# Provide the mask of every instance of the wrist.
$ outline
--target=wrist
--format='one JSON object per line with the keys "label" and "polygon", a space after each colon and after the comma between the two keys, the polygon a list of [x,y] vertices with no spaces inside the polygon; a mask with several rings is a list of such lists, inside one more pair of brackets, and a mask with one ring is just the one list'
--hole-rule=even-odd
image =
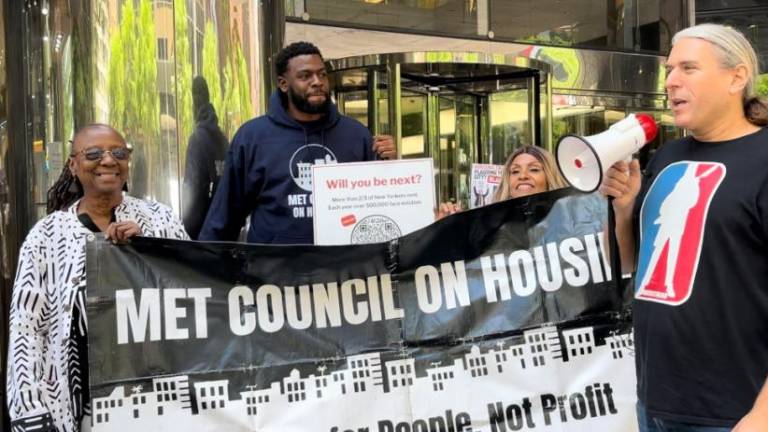
{"label": "wrist", "polygon": [[621,221],[623,222],[631,220],[633,210],[634,206],[633,204],[619,204],[613,203],[613,210],[616,218],[617,224]]}

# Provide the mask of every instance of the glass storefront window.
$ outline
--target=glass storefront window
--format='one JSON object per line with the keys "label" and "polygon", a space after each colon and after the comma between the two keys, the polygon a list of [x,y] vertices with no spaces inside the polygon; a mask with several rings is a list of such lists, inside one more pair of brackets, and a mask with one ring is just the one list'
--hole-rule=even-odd
{"label": "glass storefront window", "polygon": [[427,96],[419,94],[404,92],[401,101],[402,113],[401,152],[402,158],[420,158],[429,156],[426,139],[427,111]]}
{"label": "glass storefront window", "polygon": [[603,0],[528,0],[522,1],[490,0],[490,28],[497,39],[501,39],[548,45],[608,48],[631,51],[647,51],[665,53],[669,50],[671,36],[681,28],[686,11],[686,2],[682,0],[642,0],[619,2],[607,2]]}
{"label": "glass storefront window", "polygon": [[615,49],[636,52],[640,51],[666,54],[669,48],[671,36],[687,23],[687,5],[690,0],[641,0],[616,2],[601,0],[331,0],[286,0],[286,13],[293,21],[326,24],[406,32],[562,46]]}
{"label": "glass storefront window", "polygon": [[[324,22],[341,22],[358,26],[367,26],[421,32],[455,35],[474,36],[487,34],[487,1],[446,0],[287,0],[287,15],[306,20]],[[483,18],[478,21],[478,16]]]}
{"label": "glass storefront window", "polygon": [[[768,68],[768,5],[763,4],[761,8],[746,10],[720,10],[697,14],[697,23],[712,23],[728,25],[733,27],[742,32],[750,41],[753,45],[758,55],[760,63],[760,70],[765,73]],[[768,87],[768,81],[765,86]]]}
{"label": "glass storefront window", "polygon": [[532,140],[532,133],[530,121],[529,90],[525,88],[490,95],[489,103],[491,138],[491,149],[489,162],[495,164],[503,164],[510,153],[520,146],[535,144]]}
{"label": "glass storefront window", "polygon": [[752,7],[765,6],[765,0],[725,0],[727,1],[719,0],[696,0],[695,6],[697,11],[716,10],[728,8],[741,8]]}
{"label": "glass storefront window", "polygon": [[432,156],[437,160],[439,196],[441,200],[453,201],[461,204],[463,208],[469,208],[469,190],[471,162],[475,160],[477,145],[477,121],[476,98],[471,95],[438,96],[439,114],[438,126],[439,136],[439,146],[438,155]]}
{"label": "glass storefront window", "polygon": [[55,182],[66,163],[69,150],[68,142],[76,129],[92,122],[108,123],[122,133],[133,148],[129,186],[129,195],[161,201],[179,211],[187,143],[196,126],[192,89],[193,76],[201,76],[206,80],[219,125],[227,137],[231,137],[239,126],[253,116],[258,98],[256,76],[258,62],[254,21],[256,0],[235,0],[216,2],[197,0],[89,0],[84,2],[32,8],[25,12],[26,94],[31,103],[27,134],[28,144],[32,149],[34,168],[33,196],[38,218],[44,215],[47,189]]}

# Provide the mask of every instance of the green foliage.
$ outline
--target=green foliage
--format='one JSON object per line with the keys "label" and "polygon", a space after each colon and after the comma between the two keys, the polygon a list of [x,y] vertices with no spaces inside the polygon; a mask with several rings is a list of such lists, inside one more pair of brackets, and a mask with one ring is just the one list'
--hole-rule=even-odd
{"label": "green foliage", "polygon": [[140,0],[138,17],[132,1],[126,1],[122,8],[122,18],[118,30],[112,35],[110,43],[111,47],[108,88],[110,103],[110,123],[124,134],[129,141],[139,141],[149,146],[158,138],[160,109],[157,87],[157,48],[151,0]]}
{"label": "green foliage", "polygon": [[541,44],[561,46],[570,46],[574,45],[574,38],[570,33],[563,31],[553,31],[547,31],[517,39],[520,42],[535,44]]}
{"label": "green foliage", "polygon": [[[160,101],[157,84],[157,43],[152,5],[152,0],[138,0],[138,10],[136,1],[126,0],[122,4],[120,24],[111,36],[110,45],[111,54],[108,72],[109,122],[125,134],[127,141],[142,145],[137,147],[136,161],[141,160],[148,166],[152,167],[152,146],[159,146],[160,132]],[[239,42],[232,44],[234,50],[227,55],[223,68],[219,60],[217,33],[213,22],[208,21],[205,26],[203,40],[201,74],[207,82],[212,103],[219,116],[224,133],[231,136],[239,126],[253,115],[247,64]],[[187,14],[186,0],[174,0],[174,21],[175,43],[172,60],[175,68],[174,83],[176,97],[177,129],[180,158],[185,156],[188,139],[194,129],[192,86],[193,71]]]}
{"label": "green foliage", "polygon": [[[228,54],[223,68],[219,65],[218,47],[216,39],[216,32],[212,22],[208,22],[205,26],[202,59],[203,64],[202,73],[208,84],[212,103],[220,119],[220,125],[226,136],[231,137],[240,125],[251,117],[254,111],[250,96],[250,86],[246,61],[239,40],[232,44],[234,51]],[[222,88],[222,73],[224,86]]]}
{"label": "green foliage", "polygon": [[228,60],[225,70],[224,106],[225,112],[221,114],[224,121],[222,128],[228,136],[231,136],[241,124],[248,120],[253,114],[253,109],[250,96],[250,87],[245,59],[240,44],[236,44],[234,53]]}
{"label": "green foliage", "polygon": [[218,114],[223,117],[222,103],[220,71],[217,40],[216,39],[216,32],[212,21],[207,21],[205,27],[203,39],[202,64],[202,75],[208,84],[211,103]]}
{"label": "green foliage", "polygon": [[173,60],[175,64],[175,85],[177,104],[176,108],[177,116],[177,132],[180,148],[180,158],[185,158],[188,139],[194,128],[192,92],[192,67],[186,5],[186,0],[174,0],[175,47]]}
{"label": "green foliage", "polygon": [[[110,61],[108,71],[109,116],[109,123],[119,131],[125,131],[126,88],[126,74],[125,49],[122,36],[122,25],[121,28],[112,34],[110,40]],[[123,25],[129,18],[133,20],[133,9],[131,3],[127,7],[123,7]]]}
{"label": "green foliage", "polygon": [[758,96],[768,97],[768,73],[759,75],[756,84],[756,92]]}
{"label": "green foliage", "polygon": [[109,112],[109,123],[124,134],[127,141],[134,146],[131,168],[131,193],[137,196],[154,196],[159,200],[161,191],[153,188],[163,176],[160,136],[160,101],[157,83],[157,38],[155,30],[152,0],[139,0],[138,12],[132,0],[123,1],[121,12],[121,20],[118,27],[111,36],[111,50],[108,74]]}
{"label": "green foliage", "polygon": [[553,129],[552,133],[553,137],[553,141],[557,140],[568,133],[568,125],[566,121],[561,119],[553,120]]}
{"label": "green foliage", "polygon": [[232,73],[230,62],[227,62],[226,66],[224,69],[224,91],[223,110],[219,112],[221,127],[224,132],[228,137],[232,128],[238,126],[233,124],[236,122],[235,118],[239,96],[238,92],[238,88],[235,84],[235,80]]}
{"label": "green foliage", "polygon": [[151,0],[140,0],[139,18],[135,40],[138,48],[134,54],[136,59],[135,66],[137,70],[137,75],[135,81],[137,88],[136,99],[138,103],[137,130],[141,130],[141,135],[146,139],[145,143],[150,143],[157,138],[159,130],[160,104],[157,83],[157,38],[155,30],[152,4]]}
{"label": "green foliage", "polygon": [[250,85],[247,66],[241,45],[238,44],[236,49],[235,58],[235,62],[237,81],[238,86],[239,86],[240,98],[239,102],[241,123],[245,122],[254,115],[254,111],[251,98]]}

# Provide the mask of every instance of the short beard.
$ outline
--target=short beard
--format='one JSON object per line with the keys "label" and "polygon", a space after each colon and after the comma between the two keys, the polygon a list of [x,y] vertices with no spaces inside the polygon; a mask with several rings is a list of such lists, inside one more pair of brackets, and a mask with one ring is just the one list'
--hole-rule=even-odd
{"label": "short beard", "polygon": [[319,104],[313,104],[303,97],[294,92],[290,85],[288,88],[288,96],[293,105],[300,111],[306,114],[326,114],[329,110],[331,101],[328,93],[325,94],[325,100]]}

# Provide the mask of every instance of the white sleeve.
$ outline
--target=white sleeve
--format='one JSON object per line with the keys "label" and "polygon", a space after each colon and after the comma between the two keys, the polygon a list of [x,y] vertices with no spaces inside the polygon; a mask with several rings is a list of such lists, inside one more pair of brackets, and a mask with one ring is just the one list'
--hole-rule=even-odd
{"label": "white sleeve", "polygon": [[52,308],[46,290],[47,277],[44,247],[43,233],[38,229],[39,225],[30,232],[21,249],[15,281],[13,287],[10,314],[7,387],[9,413],[12,422],[23,421],[31,418],[50,415],[41,390],[44,381],[43,358],[47,351],[46,340],[52,318]]}

